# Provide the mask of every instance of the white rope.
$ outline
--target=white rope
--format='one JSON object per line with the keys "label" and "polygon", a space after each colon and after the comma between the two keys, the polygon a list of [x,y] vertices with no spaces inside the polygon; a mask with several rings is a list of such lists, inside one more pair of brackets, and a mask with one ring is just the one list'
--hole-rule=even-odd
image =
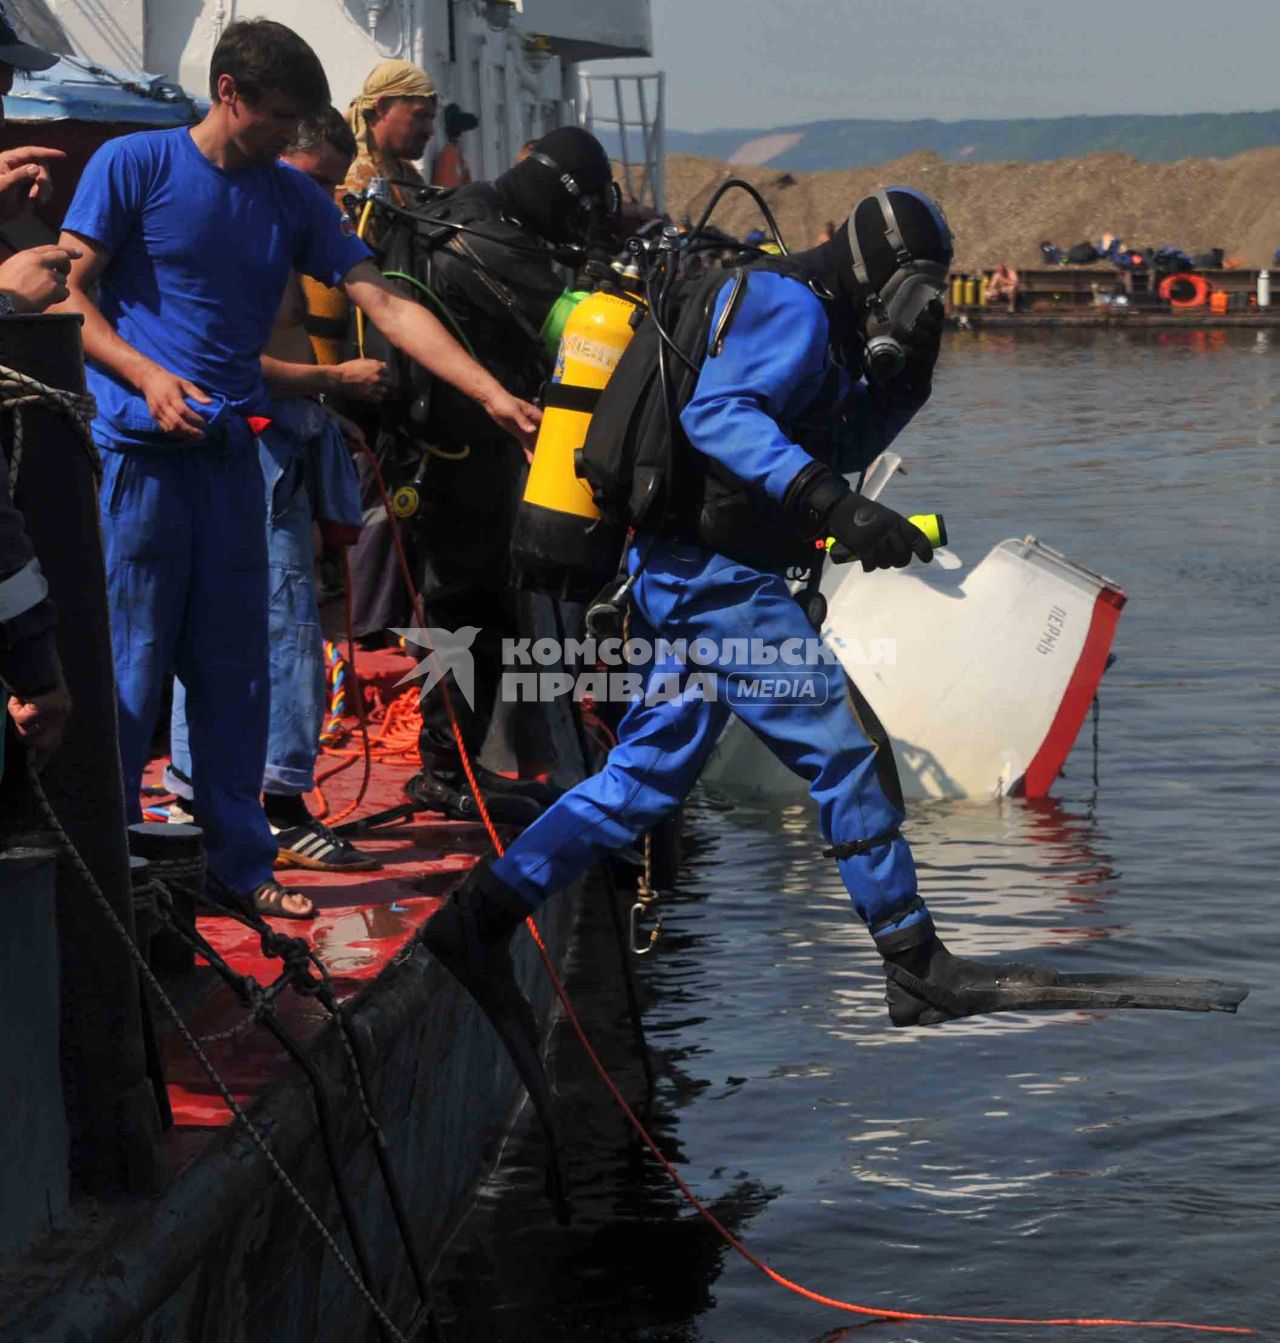
{"label": "white rope", "polygon": [[96,478],[101,476],[101,461],[90,432],[90,425],[96,413],[96,403],[91,395],[72,392],[51,387],[34,378],[0,364],[0,410],[11,411],[13,426],[9,471],[10,498],[14,497],[20,473],[24,448],[23,408],[29,406],[37,406],[49,412],[67,417],[76,429],[90,459]]}

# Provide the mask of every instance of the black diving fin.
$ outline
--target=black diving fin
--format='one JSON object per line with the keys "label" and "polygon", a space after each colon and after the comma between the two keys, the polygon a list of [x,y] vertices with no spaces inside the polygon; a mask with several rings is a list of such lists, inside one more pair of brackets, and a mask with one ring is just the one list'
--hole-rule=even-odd
{"label": "black diving fin", "polygon": [[548,1149],[546,1188],[558,1223],[566,1226],[572,1217],[563,1170],[551,1091],[539,1054],[537,1024],[531,1007],[517,983],[509,947],[510,937],[527,916],[514,894],[488,872],[487,862],[478,865],[451,899],[431,917],[419,935],[424,945],[471,995],[497,1033],[525,1087],[543,1129]]}
{"label": "black diving fin", "polygon": [[1039,964],[1014,961],[979,961],[953,956],[935,936],[923,945],[886,957],[887,1001],[893,1023],[899,1026],[936,1024],[956,1018],[999,1012],[1131,1009],[1234,1012],[1249,993],[1245,987],[1215,980],[1175,975],[1061,973]]}

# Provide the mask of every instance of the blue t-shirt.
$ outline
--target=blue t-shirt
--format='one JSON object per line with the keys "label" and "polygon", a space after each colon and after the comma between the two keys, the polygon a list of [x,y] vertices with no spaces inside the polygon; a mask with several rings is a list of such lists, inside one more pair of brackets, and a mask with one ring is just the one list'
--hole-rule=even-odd
{"label": "blue t-shirt", "polygon": [[[120,338],[168,370],[193,382],[214,399],[208,408],[192,402],[214,426],[228,412],[241,416],[267,413],[268,403],[259,363],[293,270],[334,286],[370,254],[325,192],[306,175],[282,163],[256,165],[230,173],[208,161],[185,128],[133,134],[110,141],[95,153],[81,178],[63,228],[97,242],[111,254],[100,281],[98,308]],[[104,446],[174,444],[155,424],[142,395],[90,360],[88,384],[99,405],[93,435]]]}

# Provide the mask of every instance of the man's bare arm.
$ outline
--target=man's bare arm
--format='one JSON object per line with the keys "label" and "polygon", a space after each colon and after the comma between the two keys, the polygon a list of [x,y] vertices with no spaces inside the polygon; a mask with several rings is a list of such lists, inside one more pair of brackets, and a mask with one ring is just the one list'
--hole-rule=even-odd
{"label": "man's bare arm", "polygon": [[509,394],[493,376],[471,357],[429,310],[403,297],[387,282],[371,261],[362,262],[346,275],[343,284],[349,296],[390,342],[429,371],[477,402],[499,426],[527,447],[532,447],[542,415],[534,406]]}
{"label": "man's bare arm", "polygon": [[64,231],[60,239],[61,247],[79,250],[80,255],[73,261],[67,283],[70,295],[60,306],[61,310],[80,313],[84,319],[83,338],[85,353],[143,395],[151,413],[162,430],[177,437],[195,439],[204,437],[204,422],[200,415],[186,403],[185,397],[207,403],[210,399],[201,388],[165,369],[131,346],[115,332],[96,306],[91,293],[110,259],[110,253],[96,240]]}
{"label": "man's bare arm", "polygon": [[263,355],[261,361],[263,376],[269,391],[281,400],[330,394],[374,402],[382,400],[388,388],[389,371],[382,361],[371,359],[356,359],[333,365],[303,364]]}

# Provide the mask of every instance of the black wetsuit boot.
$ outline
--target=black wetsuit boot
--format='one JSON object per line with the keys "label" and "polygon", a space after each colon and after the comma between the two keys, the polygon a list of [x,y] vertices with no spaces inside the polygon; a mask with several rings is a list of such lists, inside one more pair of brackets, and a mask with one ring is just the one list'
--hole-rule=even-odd
{"label": "black wetsuit boot", "polygon": [[1249,992],[1246,988],[1211,980],[1179,976],[1061,973],[1037,963],[1010,960],[980,961],[954,956],[937,936],[930,919],[905,929],[875,938],[886,967],[886,1002],[894,1026],[934,1025],[961,1017],[1003,1011],[1086,1010],[1125,1008],[1234,1012]]}
{"label": "black wetsuit boot", "polygon": [[[473,821],[481,819],[478,804],[470,786],[452,735],[425,724],[419,735],[419,751],[423,769],[405,784],[405,793],[418,805],[440,812],[453,819]],[[559,796],[559,790],[542,782],[510,779],[478,764],[473,753],[471,759],[472,769],[491,818],[497,825],[528,826]]]}

